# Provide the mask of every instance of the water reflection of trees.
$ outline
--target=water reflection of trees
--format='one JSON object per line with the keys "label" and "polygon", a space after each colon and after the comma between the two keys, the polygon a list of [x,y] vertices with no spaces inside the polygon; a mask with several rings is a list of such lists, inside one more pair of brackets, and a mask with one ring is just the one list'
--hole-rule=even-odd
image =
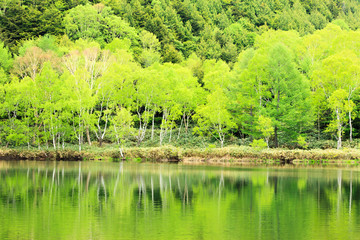
{"label": "water reflection of trees", "polygon": [[[13,221],[26,221],[30,218],[36,220],[31,226],[44,225],[38,215],[51,217],[51,222],[63,227],[65,222],[73,227],[101,224],[104,219],[110,224],[113,220],[118,224],[125,224],[129,233],[134,231],[144,234],[153,231],[143,226],[139,228],[139,221],[153,227],[163,224],[188,231],[187,226],[193,225],[194,231],[200,226],[209,227],[208,232],[221,235],[222,229],[230,229],[233,233],[253,237],[260,237],[270,233],[283,238],[290,232],[303,236],[304,232],[310,234],[312,229],[317,226],[314,237],[321,234],[325,237],[340,233],[350,237],[358,231],[355,227],[359,222],[359,207],[360,193],[358,189],[359,175],[357,171],[345,170],[324,171],[314,174],[309,171],[276,172],[272,170],[227,172],[220,170],[209,171],[203,170],[195,171],[160,169],[140,169],[128,171],[126,164],[119,163],[109,171],[99,168],[93,170],[80,164],[74,168],[67,168],[60,166],[37,168],[32,167],[6,168],[0,170],[0,214],[4,216],[11,211]],[[13,228],[8,221],[0,220],[0,224]],[[169,222],[163,223],[164,215]],[[122,223],[120,219],[126,219],[126,223]],[[114,234],[120,230],[110,230]],[[91,233],[85,232],[86,237]],[[106,229],[96,230],[102,232]],[[348,231],[353,226],[352,232]]]}

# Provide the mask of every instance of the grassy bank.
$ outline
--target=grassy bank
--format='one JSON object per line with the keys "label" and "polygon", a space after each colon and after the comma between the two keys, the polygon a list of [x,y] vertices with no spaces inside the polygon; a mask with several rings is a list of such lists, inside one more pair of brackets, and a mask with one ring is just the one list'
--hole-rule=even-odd
{"label": "grassy bank", "polygon": [[87,147],[81,152],[76,151],[75,148],[70,147],[63,150],[44,149],[46,150],[16,148],[12,149],[0,148],[0,159],[5,160],[45,160],[84,161],[91,160],[118,161],[122,160],[142,162],[182,162],[186,164],[239,164],[245,162],[266,162],[270,161],[295,162],[312,160],[319,161],[344,161],[351,160],[357,162],[360,158],[360,150],[356,149],[350,149],[336,150],[332,149],[324,150],[297,150],[275,149],[257,150],[250,147],[237,146],[221,148],[182,148],[170,146],[156,147],[141,147],[143,148],[132,147],[124,149],[124,158],[121,158],[118,149],[111,145],[103,147]]}

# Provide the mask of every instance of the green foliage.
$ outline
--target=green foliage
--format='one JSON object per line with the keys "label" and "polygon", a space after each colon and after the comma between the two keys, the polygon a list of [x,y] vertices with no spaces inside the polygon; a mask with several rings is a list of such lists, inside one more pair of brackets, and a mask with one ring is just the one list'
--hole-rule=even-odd
{"label": "green foliage", "polygon": [[306,149],[307,149],[309,145],[306,141],[306,138],[303,136],[299,135],[296,142],[297,142],[297,143],[301,148]]}
{"label": "green foliage", "polygon": [[258,126],[256,127],[258,131],[260,131],[262,135],[265,138],[266,142],[268,148],[269,146],[269,139],[274,133],[274,127],[273,127],[271,118],[270,118],[260,115],[258,121]]}
{"label": "green foliage", "polygon": [[[148,145],[181,142],[186,145],[196,144],[204,146],[217,140],[221,146],[228,143],[243,144],[262,137],[269,146],[305,147],[301,136],[316,136],[318,140],[330,140],[334,132],[340,147],[343,137],[353,141],[360,126],[358,115],[360,77],[360,34],[356,30],[360,25],[355,19],[359,16],[359,3],[346,0],[342,5],[337,1],[222,1],[218,0],[210,1],[105,1],[101,3],[42,1],[36,3],[13,1],[0,2],[0,27],[1,31],[0,54],[0,143],[6,145],[51,146],[57,149],[76,142],[80,148],[86,141],[90,146],[96,139],[100,145],[117,140],[119,146],[126,143],[141,145],[146,140]],[[194,129],[195,136],[189,136],[190,129]]]}
{"label": "green foliage", "polygon": [[249,145],[256,150],[262,150],[267,148],[267,144],[263,139],[259,139],[259,140],[254,139],[252,143]]}
{"label": "green foliage", "polygon": [[67,35],[73,40],[81,39],[89,39],[98,41],[100,44],[109,43],[115,38],[127,38],[131,40],[135,44],[137,43],[138,39],[137,31],[133,28],[126,22],[119,17],[112,14],[111,8],[103,5],[99,4],[92,6],[88,4],[86,5],[80,5],[70,10],[64,18],[64,24]]}
{"label": "green foliage", "polygon": [[12,66],[13,59],[12,58],[11,54],[5,46],[3,42],[0,41],[0,68],[4,69],[5,71],[9,71]]}
{"label": "green foliage", "polygon": [[195,133],[202,134],[207,134],[212,136],[217,139],[223,147],[226,136],[228,132],[236,126],[230,113],[227,109],[227,104],[228,100],[224,93],[221,89],[217,89],[212,93],[208,95],[206,104],[198,107],[197,113],[194,117],[198,124],[198,126],[194,129]]}
{"label": "green foliage", "polygon": [[269,115],[274,120],[275,130],[275,139],[277,135],[278,130],[284,134],[284,138],[295,139],[302,129],[307,129],[312,121],[312,111],[310,103],[310,92],[308,82],[297,70],[290,52],[284,45],[280,44],[275,46],[270,50],[269,57],[269,72],[271,92],[274,97],[275,98],[269,99],[269,108],[266,108]]}
{"label": "green foliage", "polygon": [[253,45],[257,34],[261,34],[268,29],[287,30],[295,30],[302,36],[323,28],[331,21],[345,29],[356,29],[360,27],[358,19],[360,15],[359,2],[347,0],[342,3],[336,0],[322,1],[292,1],[288,0],[278,1],[269,0],[263,1],[242,1],[238,0],[230,1],[217,0],[211,1],[174,1],[166,2],[132,1],[117,1],[107,0],[100,3],[96,1],[64,1],[60,0],[52,1],[42,0],[35,4],[30,1],[11,0],[0,2],[0,24],[2,31],[1,39],[12,51],[16,52],[18,43],[36,37],[48,34],[60,37],[64,33],[68,34],[71,39],[90,38],[99,42],[102,46],[116,38],[127,38],[131,40],[134,49],[141,55],[140,41],[141,33],[145,30],[155,35],[161,44],[160,55],[168,62],[178,62],[183,56],[188,57],[193,52],[206,59],[221,59],[229,63],[235,63],[237,53]]}

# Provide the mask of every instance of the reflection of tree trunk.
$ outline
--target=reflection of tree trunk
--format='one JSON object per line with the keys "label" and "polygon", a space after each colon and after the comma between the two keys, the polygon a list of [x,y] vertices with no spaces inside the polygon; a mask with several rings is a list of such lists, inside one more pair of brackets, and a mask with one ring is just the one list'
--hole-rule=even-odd
{"label": "reflection of tree trunk", "polygon": [[188,187],[186,179],[185,178],[185,182],[184,193],[183,200],[184,204],[186,199],[186,204],[190,203],[189,202],[189,198]]}
{"label": "reflection of tree trunk", "polygon": [[182,193],[180,183],[179,178],[177,178],[178,188],[180,195],[181,197]]}
{"label": "reflection of tree trunk", "polygon": [[80,208],[80,204],[82,189],[82,175],[81,166],[81,162],[79,162],[79,168],[78,183],[78,190],[79,206],[79,210]]}
{"label": "reflection of tree trunk", "polygon": [[100,192],[100,187],[98,184],[97,189],[97,197],[98,203],[100,200],[100,196],[99,198]]}
{"label": "reflection of tree trunk", "polygon": [[145,196],[146,192],[145,182],[142,176],[140,176],[140,182],[142,194],[144,194]]}
{"label": "reflection of tree trunk", "polygon": [[[37,204],[37,200],[38,192],[36,188],[32,188],[34,189],[34,193],[33,193],[35,197],[34,196],[34,200],[33,204],[34,208],[35,208]],[[33,180],[34,178],[34,171],[33,173]],[[43,189],[43,194],[45,191],[45,189]],[[47,178],[47,177],[48,176],[44,177]],[[47,169],[46,172],[47,174]],[[34,183],[34,180],[33,181]]]}
{"label": "reflection of tree trunk", "polygon": [[339,214],[339,211],[341,198],[342,191],[341,193],[342,177],[342,170],[339,170],[338,173],[338,192],[337,207],[337,214]]}
{"label": "reflection of tree trunk", "polygon": [[275,196],[277,196],[278,190],[278,177],[274,177],[274,192]]}
{"label": "reflection of tree trunk", "polygon": [[153,179],[151,176],[151,189],[152,199],[152,203],[154,203],[154,188],[153,183]]}
{"label": "reflection of tree trunk", "polygon": [[349,201],[349,213],[351,216],[352,202],[352,171],[350,171],[350,186]]}
{"label": "reflection of tree trunk", "polygon": [[252,191],[253,186],[253,182],[251,181],[249,181],[250,189],[250,211],[252,211],[253,207],[253,195],[252,197],[253,193],[253,189]]}
{"label": "reflection of tree trunk", "polygon": [[79,169],[78,180],[78,184],[80,188],[81,182],[81,162],[79,162]]}
{"label": "reflection of tree trunk", "polygon": [[160,172],[159,179],[160,190],[162,193],[163,188],[163,184],[162,175]]}
{"label": "reflection of tree trunk", "polygon": [[318,178],[318,187],[317,194],[318,192],[317,199],[317,204],[319,210],[320,208],[319,209],[320,205],[320,182]]}
{"label": "reflection of tree trunk", "polygon": [[276,214],[277,222],[276,220],[277,224],[277,232],[276,230],[277,234],[277,239],[280,239],[280,231],[281,233],[280,228],[280,223],[279,210],[279,206],[280,205],[276,204]]}
{"label": "reflection of tree trunk", "polygon": [[105,198],[105,202],[107,202],[107,195],[105,183],[103,176],[101,176],[101,183],[103,187],[104,191]]}
{"label": "reflection of tree trunk", "polygon": [[50,202],[51,204],[51,199],[53,187],[55,179],[55,176],[56,170],[54,167],[53,172],[52,179],[50,193]]}
{"label": "reflection of tree trunk", "polygon": [[142,194],[141,188],[141,184],[139,179],[138,186],[138,197],[139,195],[138,200],[138,204],[140,204],[141,200],[141,192]]}
{"label": "reflection of tree trunk", "polygon": [[113,196],[114,195],[115,196],[119,180],[121,172],[122,172],[123,162],[120,162],[119,173],[118,171],[116,182],[114,188]]}
{"label": "reflection of tree trunk", "polygon": [[86,184],[86,192],[88,192],[89,185],[91,176],[91,171],[89,171]]}
{"label": "reflection of tree trunk", "polygon": [[218,203],[220,204],[221,197],[221,193],[222,189],[224,186],[224,179],[223,172],[221,172],[221,174],[219,182],[219,197],[218,201],[220,201]]}
{"label": "reflection of tree trunk", "polygon": [[169,174],[169,183],[170,193],[172,189],[171,182],[171,178]]}
{"label": "reflection of tree trunk", "polygon": [[57,176],[57,185],[59,185],[60,181],[60,169],[58,169]]}

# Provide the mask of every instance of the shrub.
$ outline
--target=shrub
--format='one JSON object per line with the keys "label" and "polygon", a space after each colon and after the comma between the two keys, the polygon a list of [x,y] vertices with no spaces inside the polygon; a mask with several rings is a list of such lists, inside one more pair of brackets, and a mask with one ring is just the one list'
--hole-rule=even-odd
{"label": "shrub", "polygon": [[267,144],[266,143],[263,139],[259,139],[259,140],[254,139],[252,143],[249,145],[256,150],[262,150],[267,148]]}

